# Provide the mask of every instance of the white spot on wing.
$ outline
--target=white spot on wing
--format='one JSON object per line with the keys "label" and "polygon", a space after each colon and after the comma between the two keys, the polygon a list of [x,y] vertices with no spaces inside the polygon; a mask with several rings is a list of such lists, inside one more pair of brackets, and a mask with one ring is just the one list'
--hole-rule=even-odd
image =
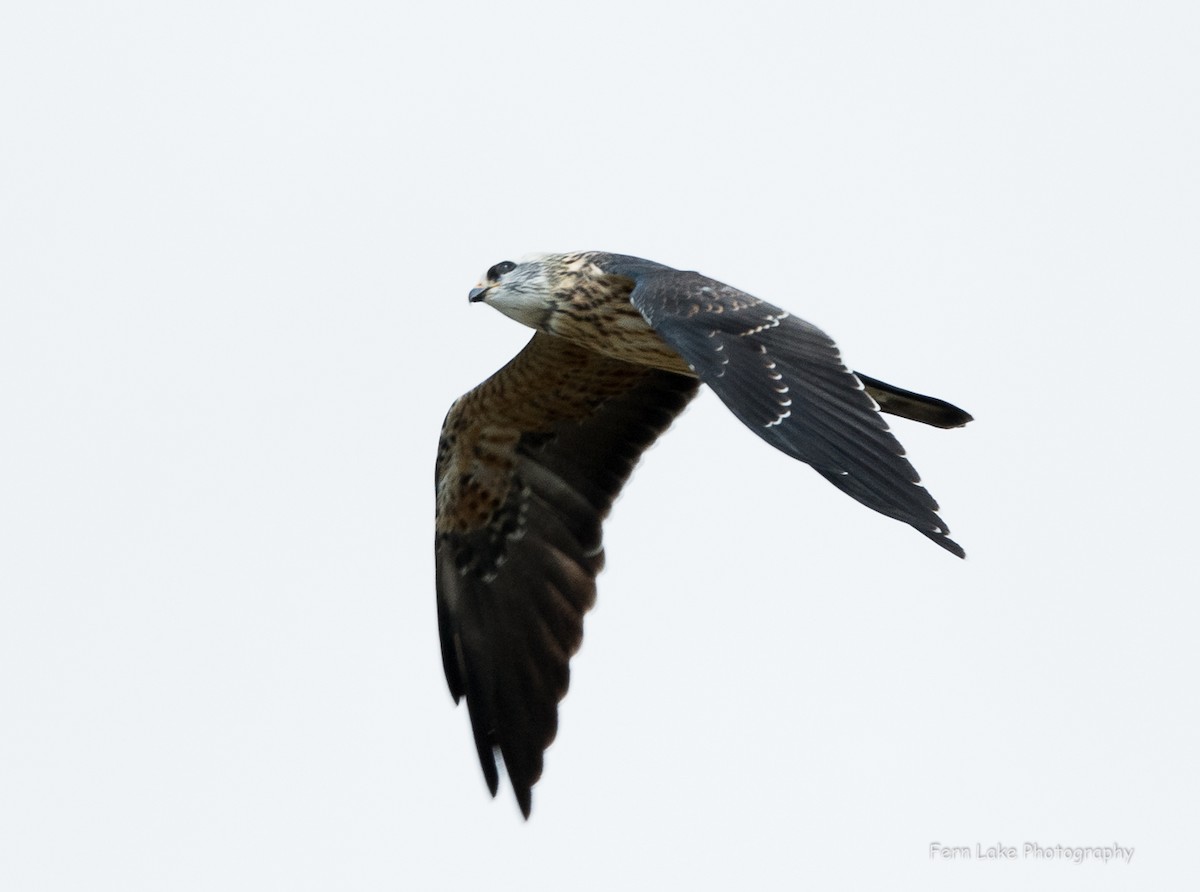
{"label": "white spot on wing", "polygon": [[781,321],[789,317],[789,313],[785,311],[777,315],[768,314],[765,321],[757,326],[740,333],[739,336],[750,336],[758,334],[765,330],[778,327]]}

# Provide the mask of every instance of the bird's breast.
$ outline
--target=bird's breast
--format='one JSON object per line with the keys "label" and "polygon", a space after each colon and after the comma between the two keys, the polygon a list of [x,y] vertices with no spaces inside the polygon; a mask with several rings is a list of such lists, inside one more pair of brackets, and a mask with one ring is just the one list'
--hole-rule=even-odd
{"label": "bird's breast", "polygon": [[629,289],[625,288],[615,293],[599,287],[589,288],[578,287],[560,295],[546,321],[547,333],[564,338],[601,354],[630,363],[688,375],[695,374],[679,354],[665,343],[628,299]]}

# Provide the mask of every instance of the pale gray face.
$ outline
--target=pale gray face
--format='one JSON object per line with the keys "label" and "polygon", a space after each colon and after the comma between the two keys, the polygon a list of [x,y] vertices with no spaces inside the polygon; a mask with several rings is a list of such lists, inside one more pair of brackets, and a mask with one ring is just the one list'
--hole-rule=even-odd
{"label": "pale gray face", "polygon": [[532,328],[539,328],[553,306],[550,255],[542,255],[517,262],[505,261],[492,266],[469,295],[469,301],[487,303],[507,316]]}

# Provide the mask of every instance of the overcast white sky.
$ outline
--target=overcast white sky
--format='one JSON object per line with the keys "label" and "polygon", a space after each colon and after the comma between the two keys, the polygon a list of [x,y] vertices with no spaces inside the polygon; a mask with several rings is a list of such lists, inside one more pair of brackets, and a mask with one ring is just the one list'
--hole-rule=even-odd
{"label": "overcast white sky", "polygon": [[[1200,184],[1200,15],[1187,3],[505,3],[243,3],[5,3],[0,21],[0,881],[5,890],[601,889],[662,887],[1012,889],[1180,888],[1195,877],[1198,721],[1195,404]],[[432,564],[432,457],[445,408],[514,354],[528,332],[465,296],[487,266],[533,250],[628,252],[708,274],[784,306],[831,332],[857,370],[964,405],[978,420],[959,432],[894,425],[970,559],[960,563],[906,527],[873,514],[756,439],[707,393],[646,458],[607,525],[608,564],[528,824],[505,788],[490,802],[473,751],[465,709],[452,708],[438,658]],[[1129,865],[930,860],[929,844],[1135,846]]]}

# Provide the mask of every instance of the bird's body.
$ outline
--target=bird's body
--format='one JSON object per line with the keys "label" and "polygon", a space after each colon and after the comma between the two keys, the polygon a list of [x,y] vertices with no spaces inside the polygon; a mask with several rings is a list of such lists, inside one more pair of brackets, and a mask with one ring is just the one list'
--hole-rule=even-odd
{"label": "bird's body", "polygon": [[542,772],[542,753],[557,732],[557,704],[568,688],[568,660],[582,642],[582,617],[595,600],[595,574],[603,564],[600,524],[644,449],[665,430],[705,382],[743,422],[774,447],[810,464],[840,489],[877,511],[907,522],[951,553],[963,554],[936,513],[937,508],[879,414],[880,409],[942,427],[961,426],[971,417],[950,404],[852,373],[842,365],[837,348],[821,331],[779,308],[702,275],[623,255],[586,251],[497,264],[470,294],[537,331],[524,350],[496,374],[453,404],[444,423],[436,467],[438,613],[445,673],[454,699],[466,696],[480,761],[493,795],[498,783],[495,752],[498,748],[524,814],[530,813],[530,789]]}

